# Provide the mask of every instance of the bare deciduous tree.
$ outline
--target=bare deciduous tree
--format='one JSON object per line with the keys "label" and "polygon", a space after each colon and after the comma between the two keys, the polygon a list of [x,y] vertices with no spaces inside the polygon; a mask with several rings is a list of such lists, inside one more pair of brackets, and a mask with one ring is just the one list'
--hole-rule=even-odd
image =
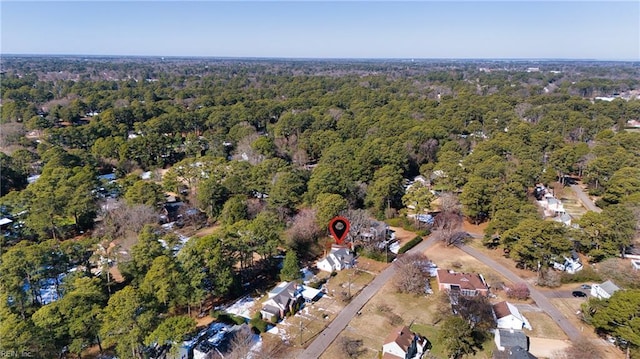
{"label": "bare deciduous tree", "polygon": [[22,123],[12,122],[0,124],[0,148],[4,148],[11,145],[19,143],[21,138],[25,135],[26,131],[25,127]]}
{"label": "bare deciduous tree", "polygon": [[247,202],[247,212],[248,216],[250,219],[254,219],[258,214],[265,210],[265,209],[267,205],[265,201],[253,198],[254,199],[249,199]]}
{"label": "bare deciduous tree", "polygon": [[363,341],[359,339],[354,339],[346,337],[340,337],[340,348],[342,352],[346,357],[351,358],[357,358],[366,351],[363,347]]}
{"label": "bare deciduous tree", "polygon": [[243,359],[248,357],[252,347],[255,343],[255,334],[251,330],[248,325],[243,325],[239,330],[235,332],[233,338],[230,343],[229,352],[225,354],[225,358],[236,359]]}
{"label": "bare deciduous tree", "polygon": [[559,287],[561,284],[561,275],[553,269],[549,268],[546,271],[542,270],[539,272],[539,276],[537,281],[538,285],[544,286],[552,288]]}
{"label": "bare deciduous tree", "polygon": [[599,264],[598,273],[604,278],[610,279],[620,286],[625,287],[636,288],[640,282],[640,271],[634,270],[628,262],[617,258],[610,258]]}
{"label": "bare deciduous tree", "polygon": [[459,315],[469,323],[473,329],[477,328],[485,331],[495,327],[495,322],[492,305],[487,297],[483,296],[476,296],[472,297],[460,296],[458,299],[457,304],[452,307],[456,312]]}
{"label": "bare deciduous tree", "polygon": [[397,290],[404,293],[425,294],[425,286],[429,276],[428,269],[429,261],[427,257],[420,253],[416,254],[404,254],[398,257],[396,261],[396,265],[398,268],[395,277],[395,283]]}
{"label": "bare deciduous tree", "polygon": [[253,165],[255,165],[263,161],[265,157],[254,150],[251,145],[254,141],[260,137],[260,135],[256,133],[252,126],[246,123],[247,132],[253,130],[254,132],[244,137],[237,143],[236,148],[234,152],[233,158],[237,160],[246,160]]}
{"label": "bare deciduous tree", "polygon": [[291,227],[286,230],[287,245],[298,253],[307,253],[311,246],[320,235],[317,228],[316,221],[316,212],[312,209],[302,209],[294,218]]}
{"label": "bare deciduous tree", "polygon": [[259,359],[264,359],[281,358],[286,359],[291,358],[295,358],[295,355],[291,352],[291,347],[284,343],[279,337],[273,338],[267,338],[262,338],[262,345],[256,350],[252,352],[252,358]]}
{"label": "bare deciduous tree", "polygon": [[119,200],[109,204],[103,213],[103,219],[94,234],[99,237],[107,237],[113,239],[117,239],[122,238],[132,233],[136,234],[147,224],[156,223],[158,220],[158,214],[154,208],[146,205],[128,205],[125,201]]}
{"label": "bare deciduous tree", "polygon": [[530,295],[530,291],[528,287],[525,283],[517,283],[507,287],[507,296],[510,298],[518,299],[520,300],[524,300],[528,299]]}
{"label": "bare deciduous tree", "polygon": [[434,219],[434,226],[433,228],[439,232],[437,236],[448,245],[453,245],[458,243],[463,238],[459,235],[464,232],[459,231],[463,222],[462,207],[456,195],[452,193],[445,193],[440,196],[440,213],[437,214]]}

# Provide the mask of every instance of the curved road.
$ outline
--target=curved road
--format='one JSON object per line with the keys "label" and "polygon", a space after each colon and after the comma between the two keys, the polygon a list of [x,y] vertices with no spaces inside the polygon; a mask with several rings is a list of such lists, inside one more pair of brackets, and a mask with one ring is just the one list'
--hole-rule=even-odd
{"label": "curved road", "polygon": [[[396,272],[396,266],[391,264],[371,281],[357,296],[353,297],[349,304],[337,314],[336,318],[324,329],[299,357],[302,358],[317,359],[329,346],[344,329],[356,314],[380,289]],[[432,235],[406,253],[421,253],[437,242],[433,235]]]}
{"label": "curved road", "polygon": [[578,341],[582,336],[579,330],[550,302],[546,296],[507,268],[498,263],[492,259],[473,248],[465,245],[457,245],[461,250],[489,266],[514,283],[525,283],[530,291],[530,297],[535,301],[539,308],[548,314],[567,335],[570,340],[574,342]]}
{"label": "curved road", "polygon": [[597,207],[589,197],[583,190],[579,185],[573,185],[570,186],[582,204],[587,210],[599,213],[602,211],[599,207]]}

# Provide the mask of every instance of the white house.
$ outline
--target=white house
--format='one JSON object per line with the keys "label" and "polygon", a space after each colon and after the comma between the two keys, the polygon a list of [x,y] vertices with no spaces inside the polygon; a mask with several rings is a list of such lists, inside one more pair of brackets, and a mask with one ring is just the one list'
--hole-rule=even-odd
{"label": "white house", "polygon": [[332,247],[331,252],[324,258],[318,261],[316,265],[318,269],[329,272],[338,271],[349,268],[353,267],[355,263],[353,254],[347,248],[341,247]]}
{"label": "white house", "polygon": [[591,290],[591,295],[599,299],[607,299],[611,297],[615,291],[617,291],[621,289],[611,281],[607,279],[607,281],[601,284],[596,284],[592,285]]}
{"label": "white house", "polygon": [[546,207],[548,211],[552,213],[552,215],[558,215],[565,212],[562,202],[557,199],[548,193],[545,197],[546,201]]}
{"label": "white house", "polygon": [[572,225],[572,216],[567,213],[561,213],[561,214],[553,218],[554,221],[561,223],[568,227]]}
{"label": "white house", "polygon": [[564,261],[560,261],[558,262],[554,260],[551,263],[556,270],[565,271],[570,274],[574,274],[579,271],[583,269],[583,265],[580,261],[578,253],[572,249],[571,253],[571,257],[563,256]]}
{"label": "white house", "polygon": [[519,330],[524,329],[533,330],[530,324],[528,321],[519,311],[514,305],[505,301],[503,301],[493,305],[493,309],[495,314],[497,324],[497,328],[502,329],[514,329]]}
{"label": "white house", "polygon": [[564,262],[560,263],[561,262],[552,262],[554,269],[562,271],[565,271],[570,274],[574,274],[579,271],[583,269],[583,266],[580,261],[572,258],[564,257]]}
{"label": "white house", "polygon": [[387,359],[400,358],[418,359],[422,358],[425,350],[429,348],[429,341],[424,337],[412,332],[406,325],[393,330],[385,340],[383,347],[383,358]]}

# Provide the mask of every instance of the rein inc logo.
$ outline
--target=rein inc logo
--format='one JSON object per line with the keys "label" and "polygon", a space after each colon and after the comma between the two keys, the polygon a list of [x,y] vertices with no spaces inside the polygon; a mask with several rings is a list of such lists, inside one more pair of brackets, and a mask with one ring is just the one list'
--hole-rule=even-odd
{"label": "rein inc logo", "polygon": [[0,350],[0,358],[30,358],[34,357],[34,354],[30,351],[24,350],[20,351],[12,350]]}

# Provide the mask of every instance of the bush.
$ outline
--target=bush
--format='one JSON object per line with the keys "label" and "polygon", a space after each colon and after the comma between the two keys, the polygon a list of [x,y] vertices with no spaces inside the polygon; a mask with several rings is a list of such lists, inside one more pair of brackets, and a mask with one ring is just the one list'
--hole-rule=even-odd
{"label": "bush", "polygon": [[231,325],[238,324],[236,325],[244,324],[246,321],[244,317],[238,316],[233,314],[218,310],[212,310],[210,314],[212,318],[213,318],[217,321],[222,323]]}
{"label": "bush", "polygon": [[594,204],[598,207],[600,208],[604,208],[608,206],[610,203],[605,201],[602,199],[597,199]]}
{"label": "bush", "polygon": [[421,225],[415,226],[415,221],[406,217],[406,215],[402,215],[394,218],[390,218],[385,221],[389,226],[396,227],[400,227],[406,230],[418,233],[427,233],[423,235],[427,235],[430,233],[430,229],[424,228],[427,225]]}
{"label": "bush", "polygon": [[390,218],[386,220],[386,222],[389,226],[396,227],[401,227],[403,228],[409,224],[407,218],[404,216],[399,216],[401,217]]}
{"label": "bush", "polygon": [[398,254],[401,254],[406,252],[420,243],[423,239],[421,236],[417,236],[413,238],[413,239],[406,243],[399,249]]}
{"label": "bush", "polygon": [[603,193],[604,192],[602,188],[600,187],[598,188],[591,188],[588,190],[588,194],[592,196],[601,196]]}
{"label": "bush", "polygon": [[530,296],[530,291],[526,284],[524,283],[518,283],[508,286],[506,291],[508,298],[511,298],[521,300],[525,300],[529,298]]}
{"label": "bush", "polygon": [[571,274],[564,272],[561,275],[561,283],[573,283],[590,282],[594,282],[598,283],[603,281],[600,275],[591,267],[584,267],[583,270],[579,271],[574,274]]}
{"label": "bush", "polygon": [[392,262],[395,257],[395,256],[392,252],[388,252],[372,249],[366,248],[362,248],[359,253],[359,255],[380,262]]}
{"label": "bush", "polygon": [[315,289],[319,289],[327,282],[328,278],[322,278],[324,279],[317,280],[309,283],[309,286]]}
{"label": "bush", "polygon": [[262,314],[258,311],[249,322],[249,324],[254,332],[257,333],[262,333],[266,332],[268,327],[268,323],[262,319]]}

